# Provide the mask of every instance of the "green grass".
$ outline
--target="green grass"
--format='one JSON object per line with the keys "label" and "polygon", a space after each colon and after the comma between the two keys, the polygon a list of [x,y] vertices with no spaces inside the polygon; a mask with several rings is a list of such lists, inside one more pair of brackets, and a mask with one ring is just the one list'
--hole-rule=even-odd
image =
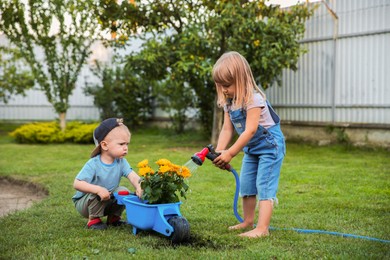
{"label": "green grass", "polygon": [[[187,244],[172,246],[169,239],[154,232],[142,232],[134,237],[130,226],[111,228],[103,232],[84,229],[86,221],[77,213],[71,201],[74,190],[72,186],[74,177],[88,159],[94,145],[22,145],[14,143],[5,133],[13,128],[0,125],[0,175],[28,181],[44,186],[49,191],[49,197],[28,209],[14,213],[0,219],[0,259],[125,259],[133,256],[139,259],[318,259],[390,259],[390,244],[360,239],[316,234],[302,234],[289,230],[271,230],[271,237],[260,239],[244,239],[237,236],[238,232],[226,230],[228,226],[236,223],[232,208],[235,183],[232,173],[219,170],[207,161],[189,180],[190,192],[181,206],[181,212],[188,220],[191,226],[191,240]],[[316,147],[302,144],[288,143],[286,159],[283,166],[278,195],[279,205],[275,208],[271,226],[279,228],[297,228],[326,230],[390,240],[390,152],[382,150],[346,148],[342,146]],[[177,164],[183,164],[196,152],[209,143],[197,134],[174,135],[166,131],[147,130],[133,133],[128,160],[133,167],[144,158],[152,162],[165,157]],[[233,167],[239,171],[242,153],[232,160]],[[134,255],[128,252],[131,247],[136,250]],[[124,180],[123,184],[130,188],[129,183]]]}

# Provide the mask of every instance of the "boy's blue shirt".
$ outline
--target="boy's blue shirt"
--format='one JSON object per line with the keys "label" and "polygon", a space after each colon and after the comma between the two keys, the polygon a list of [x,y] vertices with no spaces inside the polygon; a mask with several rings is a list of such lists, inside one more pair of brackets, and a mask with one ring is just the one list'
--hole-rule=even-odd
{"label": "boy's blue shirt", "polygon": [[[112,164],[107,164],[103,163],[100,159],[100,154],[96,156],[88,160],[88,161],[81,170],[75,178],[81,181],[85,181],[88,183],[101,186],[106,188],[110,192],[116,189],[119,185],[121,177],[127,177],[132,172],[132,168],[125,158],[120,159],[116,159]],[[71,198],[75,201],[79,199],[85,195],[85,193],[77,191],[75,195]]]}

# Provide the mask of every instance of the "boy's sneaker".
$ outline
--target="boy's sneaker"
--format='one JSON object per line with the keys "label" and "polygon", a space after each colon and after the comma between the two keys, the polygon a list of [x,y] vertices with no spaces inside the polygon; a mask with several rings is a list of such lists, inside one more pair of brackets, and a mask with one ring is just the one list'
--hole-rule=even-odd
{"label": "boy's sneaker", "polygon": [[125,224],[127,223],[123,221],[122,222],[121,217],[117,216],[110,216],[107,221],[107,225],[117,227]]}
{"label": "boy's sneaker", "polygon": [[88,229],[101,230],[107,229],[107,225],[106,224],[102,222],[100,218],[96,218],[91,220],[87,223],[87,227]]}

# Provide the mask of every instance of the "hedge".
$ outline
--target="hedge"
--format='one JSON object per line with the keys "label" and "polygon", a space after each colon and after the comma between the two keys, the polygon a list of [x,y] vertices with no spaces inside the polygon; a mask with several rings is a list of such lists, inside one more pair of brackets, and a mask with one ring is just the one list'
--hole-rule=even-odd
{"label": "hedge", "polygon": [[58,122],[38,122],[26,124],[19,127],[9,134],[15,138],[18,143],[27,143],[31,144],[38,143],[46,144],[51,143],[64,143],[66,142],[84,144],[93,143],[93,133],[94,129],[98,126],[98,123],[87,124],[79,121],[75,121],[73,122],[69,122],[64,132],[61,131],[60,127]]}

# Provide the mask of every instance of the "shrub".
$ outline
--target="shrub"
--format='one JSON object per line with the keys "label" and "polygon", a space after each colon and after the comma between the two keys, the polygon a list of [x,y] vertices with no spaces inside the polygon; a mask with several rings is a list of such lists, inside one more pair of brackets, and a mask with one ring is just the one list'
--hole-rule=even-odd
{"label": "shrub", "polygon": [[153,100],[152,87],[153,81],[145,79],[142,79],[133,73],[133,67],[124,67],[126,68],[117,67],[113,68],[97,66],[94,72],[101,80],[101,83],[97,84],[88,84],[85,88],[85,93],[94,97],[94,103],[99,109],[101,113],[101,119],[112,117],[122,117],[132,129],[134,129],[142,125],[150,119],[153,113]]}
{"label": "shrub", "polygon": [[98,126],[98,123],[91,124],[87,124],[75,121],[67,124],[67,129],[66,127],[65,135],[66,141],[75,143],[84,144],[88,144],[93,143],[93,133],[94,129]]}
{"label": "shrub", "polygon": [[97,127],[97,123],[91,124],[87,124],[80,122],[75,121],[68,123],[65,132],[62,132],[58,122],[41,122],[25,124],[11,132],[10,135],[15,138],[18,143],[46,143],[62,143],[66,142],[79,143],[84,144],[93,142],[93,130]]}
{"label": "shrub", "polygon": [[65,141],[65,137],[60,128],[58,123],[54,122],[48,122],[44,123],[32,123],[23,125],[9,134],[15,138],[18,143],[62,143]]}

